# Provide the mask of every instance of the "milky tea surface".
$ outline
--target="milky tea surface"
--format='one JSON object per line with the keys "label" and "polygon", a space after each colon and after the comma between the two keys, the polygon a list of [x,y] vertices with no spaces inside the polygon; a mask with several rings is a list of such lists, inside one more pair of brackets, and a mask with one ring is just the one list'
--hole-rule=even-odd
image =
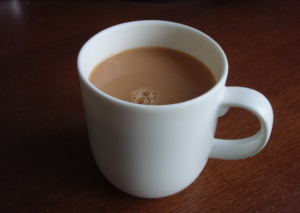
{"label": "milky tea surface", "polygon": [[214,76],[207,66],[191,55],[176,50],[159,47],[145,47],[126,50],[116,54],[101,62],[96,66],[89,76],[89,80],[92,84],[105,93],[116,98],[129,102],[148,105],[163,105],[183,102],[197,97],[203,94],[212,88],[216,83]]}

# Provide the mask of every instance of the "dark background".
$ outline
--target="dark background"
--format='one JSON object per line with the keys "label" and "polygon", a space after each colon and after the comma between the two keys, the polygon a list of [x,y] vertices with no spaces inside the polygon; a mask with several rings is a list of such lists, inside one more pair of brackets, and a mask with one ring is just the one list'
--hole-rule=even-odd
{"label": "dark background", "polygon": [[[299,134],[300,130],[299,96],[300,88],[300,2],[296,0],[198,0],[165,2],[101,0],[35,1],[0,1],[0,212],[290,212],[300,212]],[[172,196],[159,199],[141,199],[126,194],[113,187],[102,175],[94,161],[89,145],[77,72],[76,62],[78,53],[83,44],[96,33],[110,26],[129,21],[149,19],[166,20],[188,25],[202,31],[216,40],[226,53],[229,63],[229,73],[227,85],[249,87],[261,92],[270,100],[274,111],[274,125],[272,134],[268,144],[260,153],[247,159],[232,161],[210,159],[198,179],[186,189]],[[233,108],[219,120],[216,137],[223,138],[241,138],[250,136],[258,131],[260,127],[257,118],[245,110]]]}

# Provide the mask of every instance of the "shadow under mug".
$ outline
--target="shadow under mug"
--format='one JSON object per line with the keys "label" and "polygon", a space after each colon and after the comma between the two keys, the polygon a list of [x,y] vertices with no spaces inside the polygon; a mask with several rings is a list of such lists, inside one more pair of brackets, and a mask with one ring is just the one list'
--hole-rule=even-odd
{"label": "shadow under mug", "polygon": [[[98,33],[86,42],[80,51],[78,58],[78,69],[90,143],[95,160],[103,175],[116,187],[129,194],[146,198],[156,198],[171,195],[182,190],[192,183],[199,175],[203,169],[209,157],[223,159],[239,159],[249,157],[259,152],[266,144],[270,136],[273,122],[273,112],[269,101],[260,93],[251,89],[239,87],[226,87],[225,84],[228,72],[228,64],[226,56],[220,46],[212,39],[203,33],[193,28],[181,24],[164,21],[154,21],[150,20],[125,23],[111,27]],[[123,101],[110,96],[101,91],[89,82],[88,78],[90,73],[97,64],[115,53],[129,49],[148,46],[173,48],[189,54],[199,59],[210,68],[217,81],[216,85],[206,93],[194,99],[175,104],[154,106],[136,104]],[[214,138],[218,117],[226,113],[229,107],[239,107],[249,110],[257,116],[261,124],[261,128],[258,133],[248,138],[236,140],[223,140]]]}

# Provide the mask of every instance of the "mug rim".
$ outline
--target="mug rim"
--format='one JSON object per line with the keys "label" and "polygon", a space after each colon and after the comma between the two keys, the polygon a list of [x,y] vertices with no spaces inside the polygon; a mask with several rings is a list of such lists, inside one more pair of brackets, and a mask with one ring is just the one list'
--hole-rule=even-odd
{"label": "mug rim", "polygon": [[[90,89],[91,89],[99,95],[115,103],[130,107],[145,108],[152,108],[150,109],[158,108],[173,107],[177,107],[186,105],[191,104],[210,95],[215,90],[225,82],[228,74],[228,61],[226,56],[223,50],[218,43],[209,36],[201,31],[195,28],[182,24],[174,22],[169,21],[155,20],[141,20],[135,21],[127,22],[115,25],[107,28],[97,33],[84,43],[79,52],[77,59],[77,67],[79,76]],[[133,103],[129,102],[119,99],[107,94],[96,87],[88,80],[88,76],[85,75],[82,67],[83,56],[86,50],[91,43],[99,36],[104,33],[108,31],[114,30],[116,28],[125,27],[129,25],[133,25],[147,23],[152,23],[159,23],[171,25],[183,28],[187,30],[190,30],[202,35],[212,43],[215,44],[214,45],[222,56],[224,67],[222,71],[221,76],[214,86],[209,90],[203,94],[195,98],[187,100],[186,101],[172,104],[156,105],[146,105]]]}

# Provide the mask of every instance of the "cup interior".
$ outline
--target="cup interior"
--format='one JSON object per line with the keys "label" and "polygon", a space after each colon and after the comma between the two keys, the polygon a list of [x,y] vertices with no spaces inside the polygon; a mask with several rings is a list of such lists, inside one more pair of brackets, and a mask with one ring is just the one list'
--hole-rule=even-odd
{"label": "cup interior", "polygon": [[114,26],[100,32],[87,41],[80,51],[78,58],[78,68],[81,75],[87,80],[91,72],[98,63],[119,52],[129,49],[141,47],[164,47],[178,50],[189,54],[199,59],[211,69],[218,83],[223,76],[227,75],[228,66],[226,57],[222,49],[215,41],[205,34],[193,28],[180,24],[164,21],[135,21]]}

